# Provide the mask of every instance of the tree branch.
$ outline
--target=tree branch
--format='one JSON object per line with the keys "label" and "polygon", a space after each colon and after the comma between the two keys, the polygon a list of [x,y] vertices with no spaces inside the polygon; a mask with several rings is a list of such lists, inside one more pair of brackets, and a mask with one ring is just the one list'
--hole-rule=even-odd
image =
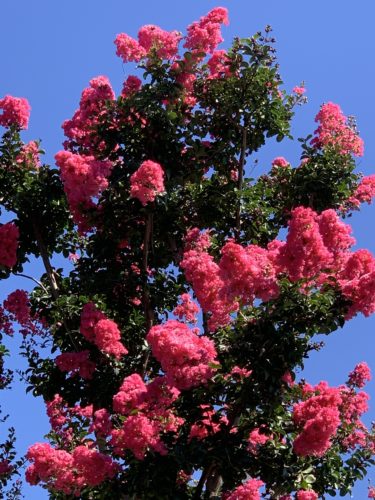
{"label": "tree branch", "polygon": [[31,280],[37,284],[40,287],[47,293],[48,293],[48,291],[41,282],[34,278],[34,277],[21,273],[13,273],[14,276],[17,276],[26,278]]}
{"label": "tree branch", "polygon": [[243,182],[244,172],[244,168],[246,156],[247,140],[247,130],[246,123],[244,123],[242,131],[242,142],[240,156],[239,160],[238,173],[237,187],[239,194],[239,198],[236,211],[235,236],[238,242],[240,238],[241,228],[241,202]]}
{"label": "tree branch", "polygon": [[[146,336],[152,326],[154,319],[154,315],[153,310],[150,304],[150,300],[148,286],[148,261],[151,239],[152,234],[153,216],[152,211],[147,214],[146,222],[143,245],[143,259],[142,263],[144,280],[143,287],[143,302],[145,317],[145,324]],[[148,349],[145,355],[143,364],[142,369],[142,373],[143,377],[145,376],[150,355],[150,350]]]}

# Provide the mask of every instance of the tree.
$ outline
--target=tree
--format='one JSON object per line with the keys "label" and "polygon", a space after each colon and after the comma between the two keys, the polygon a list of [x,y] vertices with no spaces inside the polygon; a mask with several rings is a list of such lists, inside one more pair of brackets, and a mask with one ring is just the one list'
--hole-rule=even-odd
{"label": "tree", "polygon": [[[57,169],[41,163],[39,142],[22,143],[20,132],[28,124],[29,108],[26,99],[7,96],[0,100],[0,125],[7,127],[1,145],[0,193],[3,210],[14,214],[14,220],[0,226],[1,278],[23,273],[23,266],[32,255],[43,260],[45,272],[30,295],[18,289],[7,297],[0,312],[3,333],[11,334],[17,321],[24,337],[22,351],[30,366],[24,375],[28,391],[44,398],[52,427],[47,442],[34,444],[27,453],[27,481],[48,488],[51,498],[198,499],[204,498],[251,499],[261,498],[306,500],[347,492],[373,462],[375,435],[359,419],[367,409],[367,394],[361,390],[371,375],[366,363],[358,364],[340,387],[294,381],[310,352],[322,348],[318,335],[328,335],[356,315],[374,313],[375,259],[367,250],[352,251],[354,240],[344,219],[363,202],[370,202],[375,192],[375,175],[363,178],[356,174],[354,157],[363,155],[363,143],[352,120],[345,117],[337,104],[324,103],[316,117],[318,129],[301,142],[301,163],[294,169],[284,157],[275,158],[268,174],[252,179],[247,176],[247,159],[273,137],[280,141],[289,136],[295,106],[304,103],[304,86],[296,87],[290,96],[282,88],[270,28],[247,39],[235,39],[230,51],[218,50],[222,24],[229,22],[226,9],[218,7],[188,27],[186,36],[150,25],[140,28],[137,41],[122,33],[115,40],[118,55],[126,62],[137,62],[144,72],[143,79],[129,75],[117,100],[107,77],[99,76],[83,91],[78,111],[63,126],[66,137],[63,150],[55,154]],[[3,447],[0,477],[4,485],[18,469],[11,437]],[[51,254],[58,253],[75,264],[69,273],[51,266]],[[10,383],[11,375],[4,371],[3,385]]]}

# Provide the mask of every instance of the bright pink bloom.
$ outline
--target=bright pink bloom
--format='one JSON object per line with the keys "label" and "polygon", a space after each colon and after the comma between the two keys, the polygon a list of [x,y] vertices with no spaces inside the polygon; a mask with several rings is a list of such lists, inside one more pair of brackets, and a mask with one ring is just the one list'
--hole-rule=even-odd
{"label": "bright pink bloom", "polygon": [[347,123],[347,119],[343,114],[339,106],[331,102],[322,105],[319,113],[315,116],[315,121],[319,123],[318,127],[315,131],[315,136],[310,143],[318,148],[323,148],[327,146],[335,147],[342,154],[353,154],[357,156],[363,156],[364,148],[363,140],[358,135],[356,130],[352,125]]}
{"label": "bright pink bloom", "polygon": [[14,223],[10,222],[0,226],[0,265],[10,268],[16,265],[17,259],[17,253],[19,234],[19,229]]}
{"label": "bright pink bloom", "polygon": [[16,158],[17,163],[22,164],[26,168],[31,170],[40,167],[41,163],[39,153],[39,144],[35,141],[31,141],[26,144],[21,148],[20,152]]}
{"label": "bright pink bloom", "polygon": [[219,7],[212,10],[205,16],[201,17],[199,21],[195,22],[188,26],[186,40],[184,47],[196,53],[213,53],[219,43],[223,41],[220,24],[229,24],[227,8]]}
{"label": "bright pink bloom", "polygon": [[365,250],[359,250],[349,255],[338,275],[338,281],[344,296],[350,300],[352,304],[347,314],[347,320],[354,316],[359,312],[367,316],[371,315],[375,310],[375,259],[369,251]]}
{"label": "bright pink bloom", "polygon": [[177,53],[179,43],[182,37],[180,33],[176,31],[169,32],[161,29],[160,27],[153,25],[146,25],[139,30],[138,35],[139,44],[142,46],[146,53],[149,53],[152,49],[156,51],[156,55],[161,59],[173,59]]}
{"label": "bright pink bloom", "polygon": [[117,35],[114,42],[117,48],[116,53],[117,56],[121,57],[124,63],[131,62],[138,62],[146,56],[146,50],[134,39],[126,34],[122,33]]}
{"label": "bright pink bloom", "polygon": [[349,202],[356,207],[359,207],[361,203],[365,203],[371,204],[372,200],[375,196],[375,174],[363,177],[356,190],[353,195],[349,198]]}
{"label": "bright pink bloom", "polygon": [[216,78],[227,77],[231,75],[230,66],[230,60],[225,50],[215,50],[210,58],[207,63],[209,70],[210,78]]}
{"label": "bright pink bloom", "polygon": [[141,89],[142,84],[141,80],[137,77],[133,75],[131,75],[127,77],[127,78],[124,82],[121,94],[123,97],[127,97],[137,92]]}
{"label": "bright pink bloom", "polygon": [[82,308],[80,331],[89,341],[94,343],[102,352],[111,355],[118,359],[129,352],[127,350],[121,342],[121,333],[115,322],[107,318],[102,312],[98,310],[94,304],[90,302]]}
{"label": "bright pink bloom", "polygon": [[107,456],[95,450],[82,445],[75,448],[71,454],[63,450],[59,450],[52,448],[48,443],[37,443],[29,448],[26,456],[33,464],[26,470],[26,478],[29,483],[34,485],[43,482],[49,487],[67,495],[72,495],[79,496],[82,489],[88,486],[97,486],[106,480],[114,477],[119,467]]}
{"label": "bright pink bloom", "polygon": [[31,314],[28,294],[26,291],[17,289],[8,296],[3,305],[6,310],[13,315],[14,320],[19,322],[22,325],[27,324],[30,319]]}
{"label": "bright pink bloom", "polygon": [[66,151],[60,151],[55,156],[56,163],[60,169],[60,174],[64,185],[64,189],[75,221],[81,228],[86,229],[86,224],[84,214],[85,210],[95,207],[93,199],[98,197],[108,186],[108,181],[107,179],[111,172],[113,165],[110,161],[103,161],[97,160],[92,156],[83,156]]}
{"label": "bright pink bloom", "polygon": [[216,362],[216,350],[213,341],[205,337],[200,337],[190,329],[187,325],[174,320],[170,320],[163,324],[155,326],[151,328],[146,338],[151,346],[153,355],[160,363],[162,368],[171,384],[182,390],[197,386],[206,383],[214,373],[214,369],[208,365]]}
{"label": "bright pink bloom", "polygon": [[209,231],[206,230],[202,231],[198,228],[192,228],[187,231],[184,241],[185,243],[185,251],[192,250],[203,251],[207,249],[211,246],[211,240]]}
{"label": "bright pink bloom", "polygon": [[192,299],[189,294],[185,293],[179,297],[181,304],[177,305],[173,311],[173,314],[178,317],[179,321],[185,318],[187,322],[192,323],[196,323],[198,318],[196,317],[199,312],[199,308],[195,302]]}
{"label": "bright pink bloom", "polygon": [[111,443],[116,453],[121,456],[123,454],[123,450],[127,449],[131,450],[137,459],[142,460],[149,449],[151,449],[163,455],[167,453],[165,446],[162,442],[160,436],[160,426],[157,421],[150,418],[142,414],[128,416],[121,429],[116,429],[112,431],[112,436]]}
{"label": "bright pink bloom", "polygon": [[375,498],[375,487],[369,487],[368,494],[368,498]]}
{"label": "bright pink bloom", "polygon": [[312,278],[320,273],[322,269],[328,268],[332,261],[332,254],[324,244],[323,238],[319,230],[318,216],[312,209],[303,207],[298,207],[292,210],[286,244],[280,248],[279,257],[279,265],[286,270],[291,281],[296,281],[302,278]]}
{"label": "bright pink bloom", "polygon": [[15,125],[21,129],[27,129],[30,115],[31,108],[28,101],[24,98],[19,98],[8,95],[1,99],[0,100],[0,110],[2,110],[2,114],[0,116],[0,126],[9,127]]}
{"label": "bright pink bloom", "polygon": [[235,489],[225,500],[260,500],[260,495],[259,488],[265,484],[260,480],[254,479],[250,479],[240,486]]}
{"label": "bright pink bloom", "polygon": [[298,95],[302,95],[306,92],[306,88],[302,86],[296,86],[293,88],[293,92],[297,94]]}
{"label": "bright pink bloom", "polygon": [[107,113],[107,103],[115,100],[115,94],[111,86],[109,79],[105,76],[99,76],[89,81],[89,87],[85,88],[82,92],[78,110],[76,110],[71,120],[67,120],[61,125],[68,140],[64,144],[64,148],[73,150],[77,146],[84,147],[86,151],[95,153],[100,146],[95,130],[101,117]]}
{"label": "bright pink bloom", "polygon": [[118,393],[113,398],[113,407],[114,411],[123,415],[128,415],[133,410],[140,407],[147,393],[146,385],[140,375],[134,373],[124,379]]}
{"label": "bright pink bloom", "polygon": [[260,428],[256,428],[251,431],[248,438],[248,449],[252,454],[256,455],[258,451],[258,449],[270,440],[272,439],[272,435],[268,434],[267,433],[267,429],[263,429],[261,426]]}
{"label": "bright pink bloom", "polygon": [[108,436],[111,433],[112,427],[110,416],[110,413],[105,409],[100,409],[95,412],[93,416],[93,423],[90,430],[95,432],[97,436],[104,437]]}
{"label": "bright pink bloom", "polygon": [[312,490],[301,490],[297,492],[296,500],[318,500],[318,495]]}
{"label": "bright pink bloom", "polygon": [[365,386],[367,382],[371,380],[371,371],[369,367],[366,362],[361,362],[355,366],[354,370],[349,374],[349,380],[348,384],[354,387],[361,388]]}
{"label": "bright pink bloom", "polygon": [[310,397],[306,400],[300,403],[295,404],[293,408],[293,420],[297,426],[303,426],[302,431],[294,441],[293,447],[296,454],[304,456],[315,456],[320,457],[328,450],[331,445],[331,440],[335,435],[340,423],[340,412],[339,408],[342,402],[342,398],[339,389],[335,388],[329,388],[326,383],[321,383],[313,390],[318,392],[318,394]]}
{"label": "bright pink bloom", "polygon": [[188,248],[193,248],[185,251],[179,266],[184,270],[186,278],[192,285],[192,287],[203,311],[211,315],[208,322],[208,326],[210,330],[214,330],[221,326],[229,324],[231,320],[230,313],[238,309],[238,303],[228,299],[227,294],[224,294],[224,282],[221,277],[220,268],[214,261],[213,257],[203,250],[210,244],[207,233],[200,234],[199,230],[191,229],[186,240]]}
{"label": "bright pink bloom", "polygon": [[255,297],[267,301],[278,296],[279,292],[279,288],[277,282],[275,269],[268,255],[268,251],[256,245],[250,245],[247,247],[243,247],[233,241],[228,241],[221,250],[222,257],[219,263],[220,276],[224,283],[224,289],[223,293],[227,296],[229,301],[234,301],[239,298],[243,304],[252,304]]}
{"label": "bright pink bloom", "polygon": [[95,363],[89,360],[90,351],[85,350],[80,352],[69,352],[58,355],[55,360],[56,366],[63,372],[71,372],[73,376],[77,374],[83,378],[88,380],[92,379],[92,377],[96,367]]}
{"label": "bright pink bloom", "polygon": [[290,166],[290,162],[283,157],[275,157],[272,162],[272,166],[277,167],[282,167],[284,168]]}
{"label": "bright pink bloom", "polygon": [[130,198],[136,198],[145,206],[150,202],[154,201],[157,195],[164,192],[165,188],[164,183],[164,171],[160,164],[149,160],[143,162],[136,172],[132,174],[130,181],[131,185],[130,194]]}

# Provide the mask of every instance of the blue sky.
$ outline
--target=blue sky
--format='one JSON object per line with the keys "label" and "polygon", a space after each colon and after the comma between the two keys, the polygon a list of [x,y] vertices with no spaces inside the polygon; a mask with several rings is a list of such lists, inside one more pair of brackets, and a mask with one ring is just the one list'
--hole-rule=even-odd
{"label": "blue sky", "polygon": [[[103,74],[109,77],[116,91],[120,91],[123,80],[130,70],[116,56],[113,41],[117,33],[124,32],[134,36],[142,24],[156,24],[165,29],[181,29],[214,7],[220,5],[229,8],[231,25],[223,29],[226,47],[234,35],[247,36],[269,24],[274,28],[282,77],[288,90],[305,80],[309,104],[297,110],[293,130],[295,137],[304,136],[314,130],[314,117],[321,103],[331,101],[340,104],[344,112],[356,116],[360,132],[365,141],[365,156],[358,163],[358,169],[366,174],[375,172],[375,140],[373,142],[375,106],[372,94],[375,79],[373,22],[375,11],[374,0],[365,0],[355,3],[343,0],[318,0],[311,2],[269,0],[264,2],[234,0],[213,1],[209,0],[173,2],[169,0],[128,2],[124,0],[79,0],[66,0],[59,2],[48,0],[1,0],[1,18],[0,43],[2,48],[0,88],[0,97],[6,94],[27,97],[33,107],[29,129],[24,135],[24,140],[40,138],[46,151],[46,161],[52,162],[54,154],[61,148],[62,137],[61,122],[72,115],[77,106],[81,91],[92,77]],[[342,384],[356,363],[366,360],[375,372],[374,318],[365,319],[360,316],[329,337],[326,348],[307,362],[304,376],[314,383],[323,378],[333,384]],[[29,396],[24,396],[22,387],[17,383],[14,389],[0,395],[5,408],[11,415],[11,421],[17,428],[19,448],[22,452],[32,443],[41,439],[48,428],[43,405]],[[358,247],[368,248],[375,254],[375,237],[374,228],[375,206],[367,206],[351,219]],[[266,168],[274,156],[281,154],[296,164],[300,152],[297,144],[286,142],[277,145],[273,143],[259,154],[261,168]],[[30,284],[18,278],[0,285],[1,299],[16,287],[27,288]],[[47,498],[43,491],[36,487],[24,490],[27,500]],[[354,499],[366,499],[367,481],[354,489]],[[33,263],[28,271],[36,277],[41,271],[40,264]],[[20,367],[23,361],[13,354],[11,361],[13,367]],[[371,398],[375,400],[375,382],[368,385]],[[366,421],[375,420],[375,401]],[[18,338],[10,342],[15,353]]]}

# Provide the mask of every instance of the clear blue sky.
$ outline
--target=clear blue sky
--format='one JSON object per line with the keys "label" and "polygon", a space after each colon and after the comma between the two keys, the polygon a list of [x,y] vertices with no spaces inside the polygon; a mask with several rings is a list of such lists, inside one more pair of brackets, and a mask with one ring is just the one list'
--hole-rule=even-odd
{"label": "clear blue sky", "polygon": [[[364,0],[354,3],[348,0],[317,0],[309,2],[270,0],[266,2],[245,0],[158,1],[142,0],[131,2],[124,0],[63,0],[1,0],[0,14],[1,18],[0,43],[2,49],[1,62],[0,97],[6,94],[27,97],[33,107],[29,130],[24,135],[25,140],[40,138],[47,153],[47,160],[52,161],[54,155],[61,147],[62,138],[61,123],[72,115],[77,106],[81,91],[92,77],[103,74],[109,77],[118,93],[128,70],[116,56],[113,41],[117,33],[124,32],[134,36],[142,24],[156,24],[166,29],[180,30],[215,6],[222,5],[229,9],[231,25],[224,29],[224,48],[235,35],[247,36],[269,24],[274,27],[281,70],[287,90],[305,79],[309,104],[298,110],[294,125],[294,136],[305,136],[314,129],[313,119],[322,101],[332,101],[341,105],[345,113],[356,115],[361,135],[365,141],[365,157],[359,161],[359,170],[366,174],[375,173],[375,140],[373,142],[375,106],[372,94],[375,79],[373,22],[375,15],[374,0]],[[349,371],[360,361],[366,360],[375,372],[374,318],[366,319],[356,319],[327,339],[327,347],[307,362],[305,375],[313,384],[323,378],[333,384],[343,384]],[[30,444],[41,439],[48,428],[44,407],[40,402],[24,396],[20,385],[0,395],[1,399],[17,429],[20,450],[25,451]],[[359,247],[369,248],[375,254],[375,237],[374,228],[375,206],[366,207],[351,219]],[[275,155],[282,155],[296,163],[300,154],[297,144],[272,145],[260,154],[261,165],[267,166]],[[26,288],[30,285],[19,279],[0,284],[1,298],[16,287]],[[48,498],[43,491],[35,487],[25,489],[26,499]],[[360,500],[367,497],[367,482],[365,481],[354,490],[354,498]],[[32,263],[29,272],[35,276],[40,274],[40,266]],[[374,400],[366,422],[375,420],[375,404]],[[371,398],[375,400],[375,382],[368,385]],[[22,361],[13,353],[12,366],[19,367]]]}

